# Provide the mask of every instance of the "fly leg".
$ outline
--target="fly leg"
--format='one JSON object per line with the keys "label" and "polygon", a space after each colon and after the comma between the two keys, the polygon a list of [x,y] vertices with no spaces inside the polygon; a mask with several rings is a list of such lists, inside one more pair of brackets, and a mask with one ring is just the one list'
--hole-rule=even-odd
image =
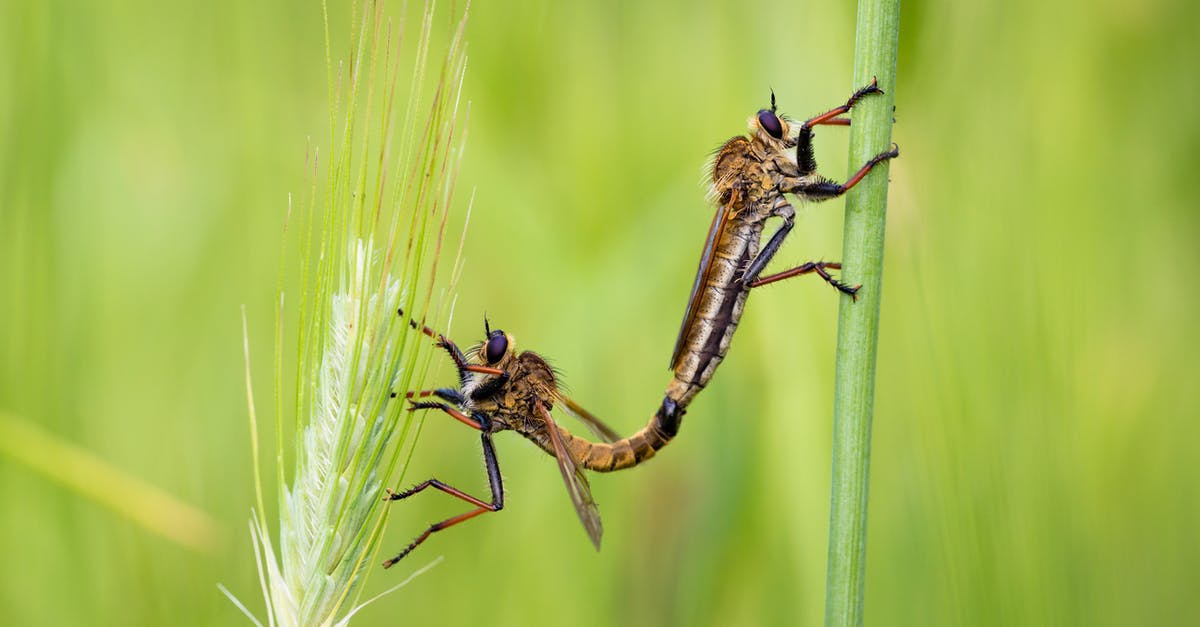
{"label": "fly leg", "polygon": [[[452,388],[436,388],[438,389],[416,391],[412,391],[405,393],[405,398],[410,400],[416,398],[426,398],[433,396],[458,405],[465,403],[465,398],[459,391]],[[391,397],[394,398],[398,395],[392,392]]]}
{"label": "fly leg", "polygon": [[[411,327],[436,340],[437,346],[446,350],[456,367],[460,380],[460,385],[465,386],[470,378],[469,373],[478,373],[505,376],[502,370],[468,363],[464,354],[454,342],[440,333],[410,318],[409,323]],[[403,309],[397,309],[397,315],[404,316]]]}
{"label": "fly leg", "polygon": [[[758,275],[778,249],[793,225],[794,209],[781,199],[773,213],[782,217],[784,222],[748,267],[743,279],[743,285],[753,288],[802,274],[816,273],[837,290],[854,297],[860,286],[848,286],[831,277],[825,269],[841,269],[841,264],[822,262],[809,262],[786,271],[758,279]],[[838,183],[822,178],[802,179],[782,190],[810,200],[819,201],[841,196],[857,184],[876,166],[899,155],[898,147],[893,144],[891,149],[880,153],[871,158],[845,183]]]}
{"label": "fly leg", "polygon": [[786,187],[783,191],[815,201],[825,200],[843,195],[858,183],[876,166],[883,162],[900,156],[897,144],[892,144],[891,149],[880,153],[873,157],[865,164],[845,183],[839,183],[818,177],[814,179],[802,180]]}
{"label": "fly leg", "polygon": [[455,419],[477,430],[485,430],[485,424],[478,419],[478,416],[469,416],[455,408],[440,402],[416,402],[410,401],[409,411],[413,411],[431,409],[438,409]]}
{"label": "fly leg", "polygon": [[[436,340],[437,346],[446,350],[457,370],[460,378],[460,385],[465,385],[469,379],[468,373],[468,364],[465,356],[455,343],[426,325],[419,323],[414,319],[410,318],[408,323],[411,327]],[[397,314],[401,316],[405,316],[403,310],[398,307]]]}
{"label": "fly leg", "polygon": [[822,261],[814,262],[810,261],[791,269],[754,280],[747,285],[752,288],[761,286],[792,277],[811,273],[815,273],[836,289],[850,296],[856,300],[856,294],[862,285],[847,286],[830,275],[826,269],[841,269],[841,264],[837,262],[826,262]]}
{"label": "fly leg", "polygon": [[860,286],[849,287],[836,280],[825,269],[841,269],[840,263],[828,262],[808,262],[795,268],[759,279],[758,276],[777,252],[783,241],[793,228],[795,211],[793,207],[781,198],[777,203],[772,213],[781,217],[784,221],[747,267],[740,281],[748,288],[757,287],[802,274],[815,273],[836,289],[853,297]]}
{"label": "fly leg", "polygon": [[[410,400],[420,398],[436,397],[462,407],[468,401],[461,391],[451,388],[438,388],[433,390],[410,391],[405,394],[405,398]],[[505,372],[495,378],[491,379],[475,388],[470,395],[472,400],[480,400],[493,395],[509,381],[509,375]],[[391,397],[395,398],[398,394],[392,392]],[[421,408],[431,408],[427,406]]]}
{"label": "fly leg", "polygon": [[480,400],[492,396],[502,389],[509,379],[509,374],[502,371],[499,375],[484,382],[473,389],[470,395],[472,400]]}
{"label": "fly leg", "polygon": [[884,93],[877,87],[877,81],[874,77],[871,82],[853,93],[846,103],[815,117],[805,121],[800,127],[797,139],[796,155],[799,168],[799,175],[803,177],[815,174],[817,168],[812,146],[813,127],[819,125],[850,125],[850,119],[836,117],[847,112],[862,98],[868,95]]}
{"label": "fly leg", "polygon": [[837,116],[849,112],[856,103],[865,96],[875,94],[882,94],[883,92],[877,85],[877,79],[873,77],[870,83],[855,91],[850,97],[845,104],[830,110],[806,121],[802,125],[808,127],[825,124],[848,125],[850,121],[843,118],[837,118]]}
{"label": "fly leg", "polygon": [[476,428],[480,429],[484,460],[487,471],[491,494],[491,502],[474,497],[435,478],[431,478],[405,491],[397,492],[388,489],[385,500],[392,501],[405,499],[431,487],[472,504],[475,508],[464,513],[433,524],[394,557],[383,562],[384,568],[389,568],[412,551],[433,533],[447,528],[485,513],[498,511],[503,508],[503,491],[502,480],[490,432],[491,422],[485,415],[477,414],[472,418]]}
{"label": "fly leg", "polygon": [[747,266],[741,278],[742,285],[751,287],[758,275],[772,259],[794,226],[795,209],[780,196],[777,201],[771,213],[782,218],[784,223],[774,232],[769,240]]}

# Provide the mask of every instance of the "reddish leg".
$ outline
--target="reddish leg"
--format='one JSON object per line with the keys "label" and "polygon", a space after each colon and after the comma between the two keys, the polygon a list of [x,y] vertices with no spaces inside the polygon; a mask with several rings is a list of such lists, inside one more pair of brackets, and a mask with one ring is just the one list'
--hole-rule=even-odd
{"label": "reddish leg", "polygon": [[873,78],[871,83],[853,93],[846,103],[808,120],[801,125],[797,136],[796,155],[801,177],[814,174],[817,168],[812,147],[813,127],[819,125],[850,125],[850,119],[837,117],[848,112],[862,98],[868,95],[882,92],[877,86],[877,81]]}
{"label": "reddish leg", "polygon": [[[419,323],[415,320],[409,318],[409,323],[412,328],[420,331],[424,334],[437,340],[437,345],[446,350],[453,362],[459,374],[460,385],[465,385],[469,379],[467,373],[477,373],[498,376],[503,374],[502,370],[485,366],[467,363],[466,357],[454,342],[427,326]],[[403,316],[403,309],[397,309],[398,315]]]}
{"label": "reddish leg", "polygon": [[389,568],[416,548],[432,534],[485,513],[499,511],[504,507],[502,480],[490,434],[485,430],[481,435],[485,465],[487,469],[492,501],[488,502],[479,499],[434,478],[430,479],[402,492],[394,492],[389,489],[385,500],[392,501],[405,499],[431,487],[474,505],[474,509],[431,525],[396,556],[383,562],[384,568]]}
{"label": "reddish leg", "polygon": [[[873,77],[872,81],[867,85],[854,92],[846,103],[808,120],[801,125],[808,127],[825,124],[843,124],[837,116],[841,115],[850,111],[853,106],[862,98],[871,94],[883,94],[882,90],[877,87],[877,79]],[[844,120],[845,125],[849,125],[849,120]]]}
{"label": "reddish leg", "polygon": [[839,196],[850,190],[859,182],[876,166],[882,162],[899,156],[898,148],[894,143],[890,150],[875,155],[854,174],[846,183],[842,184],[827,180],[820,180],[795,186],[784,191],[803,196],[811,200],[823,200]]}
{"label": "reddish leg", "polygon": [[484,430],[484,424],[476,418],[465,414],[459,410],[443,403],[437,402],[411,402],[409,411],[423,410],[428,409],[438,409],[449,415],[453,418],[477,430]]}
{"label": "reddish leg", "polygon": [[803,274],[815,273],[836,289],[851,296],[856,300],[856,294],[861,285],[850,287],[843,284],[829,274],[825,269],[841,269],[841,264],[834,262],[808,262],[797,267],[764,277],[758,279],[750,283],[749,287],[754,288]]}
{"label": "reddish leg", "polygon": [[[465,399],[458,391],[452,388],[438,388],[436,389],[406,392],[404,397],[410,400],[416,398],[427,398],[431,396],[435,396],[454,404],[458,405],[462,405]],[[395,398],[399,395],[392,393],[390,398]]]}

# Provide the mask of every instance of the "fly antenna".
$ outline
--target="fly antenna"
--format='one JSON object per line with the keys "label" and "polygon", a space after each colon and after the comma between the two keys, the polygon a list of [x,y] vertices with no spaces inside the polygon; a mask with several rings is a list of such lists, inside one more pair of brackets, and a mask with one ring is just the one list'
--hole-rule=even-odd
{"label": "fly antenna", "polygon": [[776,98],[772,87],[770,90],[771,112],[774,113],[776,112]]}
{"label": "fly antenna", "polygon": [[490,336],[491,334],[490,325],[485,311],[484,321],[485,323],[485,336],[491,337]]}

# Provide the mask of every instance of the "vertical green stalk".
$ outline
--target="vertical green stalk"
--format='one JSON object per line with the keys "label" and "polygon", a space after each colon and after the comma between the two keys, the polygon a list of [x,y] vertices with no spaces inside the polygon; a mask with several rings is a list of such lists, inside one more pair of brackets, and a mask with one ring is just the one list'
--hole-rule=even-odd
{"label": "vertical green stalk", "polygon": [[[881,288],[889,162],[882,163],[846,196],[842,277],[851,284],[862,284],[856,302],[843,298],[839,313],[834,411],[833,459],[825,625],[830,626],[857,626],[863,623],[870,441]],[[864,99],[854,110],[850,147],[850,173],[890,145],[899,25],[899,0],[859,0],[856,31],[854,86],[862,86],[875,77],[885,94]]]}

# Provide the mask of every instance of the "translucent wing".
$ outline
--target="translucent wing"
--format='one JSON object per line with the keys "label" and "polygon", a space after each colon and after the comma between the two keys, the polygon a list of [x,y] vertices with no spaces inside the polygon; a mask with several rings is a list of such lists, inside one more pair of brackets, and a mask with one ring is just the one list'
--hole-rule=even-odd
{"label": "translucent wing", "polygon": [[603,532],[598,507],[592,496],[589,484],[583,470],[572,457],[563,442],[557,426],[548,410],[539,404],[539,410],[546,423],[557,461],[572,502],[583,525],[596,549],[599,550],[601,538]]}
{"label": "translucent wing", "polygon": [[568,397],[559,392],[556,397],[564,411],[581,422],[598,438],[604,442],[612,443],[620,439],[619,434],[609,426]]}
{"label": "translucent wing", "polygon": [[712,266],[713,252],[728,219],[729,208],[732,203],[720,205],[715,213],[700,260],[687,308],[676,342],[671,360],[670,368],[674,369],[683,351],[687,333],[691,327],[697,314],[697,307]]}

